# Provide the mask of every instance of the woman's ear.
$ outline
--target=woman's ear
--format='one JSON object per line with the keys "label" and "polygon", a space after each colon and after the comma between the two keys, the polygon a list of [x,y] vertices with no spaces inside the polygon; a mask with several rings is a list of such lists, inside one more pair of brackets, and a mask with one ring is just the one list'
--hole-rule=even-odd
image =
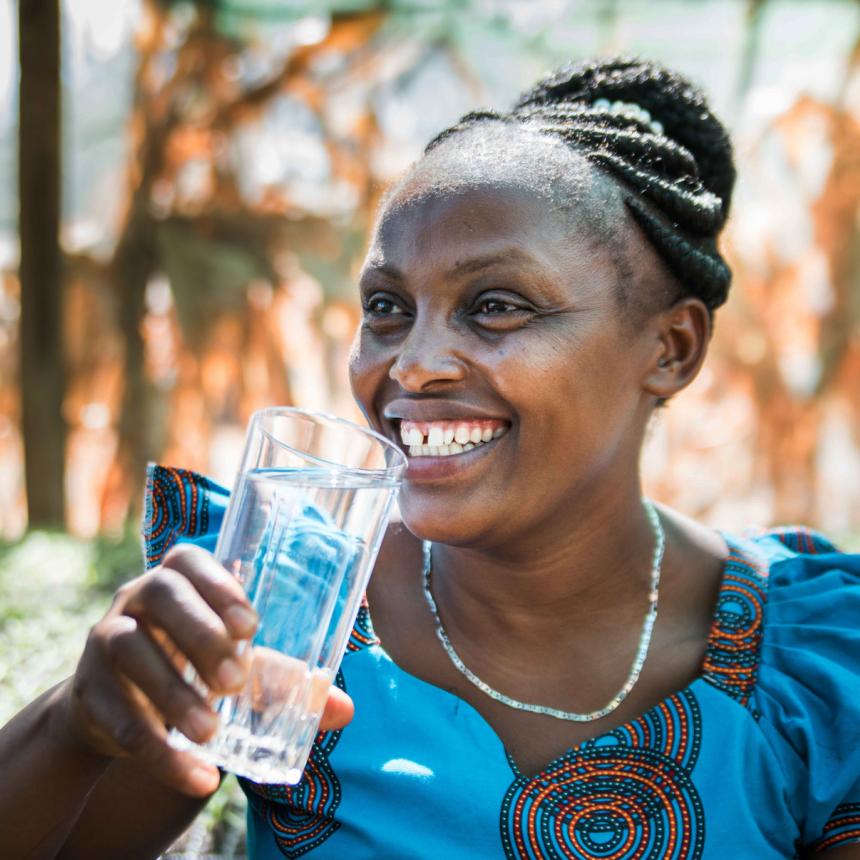
{"label": "woman's ear", "polygon": [[711,319],[708,309],[700,299],[689,297],[679,300],[665,311],[655,316],[654,323],[657,341],[653,353],[653,360],[643,380],[643,388],[659,399],[669,398],[687,386],[697,375],[705,357],[711,334]]}

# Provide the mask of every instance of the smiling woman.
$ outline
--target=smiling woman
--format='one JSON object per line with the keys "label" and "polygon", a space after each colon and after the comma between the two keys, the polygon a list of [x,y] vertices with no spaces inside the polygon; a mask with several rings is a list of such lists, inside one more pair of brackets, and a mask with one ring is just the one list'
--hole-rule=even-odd
{"label": "smiling woman", "polygon": [[[511,114],[474,113],[438,137],[383,201],[360,279],[363,319],[349,363],[354,394],[370,424],[404,449],[410,463],[399,501],[404,524],[390,527],[306,773],[298,786],[242,785],[249,797],[250,852],[253,857],[590,858],[669,860],[791,858],[830,848],[846,859],[860,840],[860,557],[839,553],[826,539],[801,527],[740,536],[712,530],[642,496],[638,458],[653,411],[692,382],[705,359],[715,310],[727,297],[730,275],[715,242],[728,214],[734,176],[730,143],[699,92],[679,76],[648,62],[609,60],[558,70],[525,95]],[[238,587],[202,549],[148,553],[161,566],[122,589],[107,617],[95,627],[74,679],[50,692],[4,729],[0,750],[9,788],[0,788],[0,814],[22,822],[18,835],[1,837],[14,856],[152,857],[198,808],[217,781],[215,771],[164,745],[165,721],[200,739],[212,732],[211,713],[174,672],[151,629],[162,628],[217,690],[231,642],[251,631]],[[225,496],[205,478],[182,472],[179,485],[154,488],[163,495],[193,486],[212,514]],[[195,538],[187,526],[179,516],[170,526]]]}

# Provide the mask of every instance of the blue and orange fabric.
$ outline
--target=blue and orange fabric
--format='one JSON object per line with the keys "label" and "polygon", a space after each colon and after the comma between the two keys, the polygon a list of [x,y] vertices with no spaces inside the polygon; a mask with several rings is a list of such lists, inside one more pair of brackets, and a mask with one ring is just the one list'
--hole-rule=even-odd
{"label": "blue and orange fabric", "polygon": [[[701,676],[633,721],[571,748],[533,776],[522,774],[489,723],[467,702],[406,672],[393,662],[374,632],[370,606],[361,606],[337,682],[355,700],[356,717],[345,729],[318,735],[305,775],[296,786],[265,786],[241,781],[249,800],[249,856],[258,860],[290,858],[512,858],[516,860],[702,860],[794,858],[860,841],[860,556],[840,553],[818,533],[799,527],[724,536],[730,547]],[[229,493],[196,473],[154,467],[149,476],[145,538],[148,563],[155,564],[172,544],[185,539],[212,548]]]}

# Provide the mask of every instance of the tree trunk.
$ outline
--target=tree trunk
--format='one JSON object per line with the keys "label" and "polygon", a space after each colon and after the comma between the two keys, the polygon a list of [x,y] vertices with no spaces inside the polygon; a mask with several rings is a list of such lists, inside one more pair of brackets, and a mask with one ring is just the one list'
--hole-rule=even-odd
{"label": "tree trunk", "polygon": [[747,0],[746,28],[744,33],[740,67],[736,84],[733,110],[736,118],[740,117],[744,108],[746,98],[753,84],[759,55],[762,30],[762,24],[767,0]]}
{"label": "tree trunk", "polygon": [[20,52],[19,158],[21,323],[20,327],[22,416],[29,526],[62,526],[64,517],[64,479],[65,431],[62,414],[64,379],[61,318],[61,259],[59,243],[60,198],[60,0],[23,0],[18,4]]}

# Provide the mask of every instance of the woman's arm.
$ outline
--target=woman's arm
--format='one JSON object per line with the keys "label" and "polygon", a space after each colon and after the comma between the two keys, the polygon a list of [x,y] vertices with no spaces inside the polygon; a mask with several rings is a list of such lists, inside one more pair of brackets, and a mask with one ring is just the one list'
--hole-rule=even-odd
{"label": "woman's arm", "polygon": [[[213,735],[218,721],[205,699],[184,680],[177,666],[189,661],[214,694],[237,692],[246,681],[249,651],[239,654],[236,641],[253,635],[255,616],[240,585],[208,552],[192,546],[180,546],[166,555],[163,565],[120,588],[109,611],[92,629],[74,676],[41,696],[0,730],[0,856],[38,860],[57,857],[90,859],[155,858],[197,813],[220,782],[217,768],[167,744],[167,724],[177,726],[190,738],[203,742]],[[352,717],[352,702],[344,692],[332,687],[321,724],[323,730],[344,726]]]}
{"label": "woman's arm", "polygon": [[171,789],[149,775],[131,760],[114,760],[89,796],[86,806],[57,856],[58,860],[150,860],[161,855],[187,828],[207,803],[208,798],[195,798]]}
{"label": "woman's arm", "polygon": [[[185,830],[204,806],[208,798],[194,798],[169,788],[149,775],[134,760],[114,760],[92,792],[82,813],[59,855],[60,860],[144,860],[158,856]],[[320,726],[323,731],[340,728],[348,723],[353,713],[353,701],[342,691],[332,686]]]}
{"label": "woman's arm", "polygon": [[3,764],[0,786],[0,856],[41,860],[45,858],[155,858],[189,824],[207,801],[169,789],[143,772],[138,761],[113,759],[86,751],[69,731],[63,695],[71,679],[46,692],[0,730],[0,760]]}
{"label": "woman's arm", "polygon": [[[120,588],[105,616],[92,628],[74,676],[49,691],[17,715],[0,733],[0,856],[39,859],[56,857],[83,813],[99,782],[113,771],[112,760],[129,759],[129,773],[141,773],[141,786],[151,779],[162,783],[167,806],[165,834],[175,829],[176,794],[185,794],[198,799],[196,805],[181,803],[187,819],[219,785],[218,769],[168,745],[166,724],[178,725],[186,735],[202,742],[217,728],[217,719],[206,701],[181,678],[177,660],[188,659],[198,670],[205,683],[218,694],[234,691],[244,683],[247,667],[237,656],[236,641],[253,633],[255,617],[238,582],[205,551],[186,546],[167,555],[163,565]],[[139,812],[132,791],[127,798],[120,796],[99,825],[105,836]],[[233,674],[224,675],[223,666],[231,665]],[[109,778],[104,790],[109,790],[115,780]]]}
{"label": "woman's arm", "polygon": [[63,682],[29,705],[0,730],[0,759],[3,775],[0,781],[0,855],[35,859],[54,857],[84,806],[89,795],[111,760],[83,751],[69,736],[63,719],[58,713],[62,708]]}

